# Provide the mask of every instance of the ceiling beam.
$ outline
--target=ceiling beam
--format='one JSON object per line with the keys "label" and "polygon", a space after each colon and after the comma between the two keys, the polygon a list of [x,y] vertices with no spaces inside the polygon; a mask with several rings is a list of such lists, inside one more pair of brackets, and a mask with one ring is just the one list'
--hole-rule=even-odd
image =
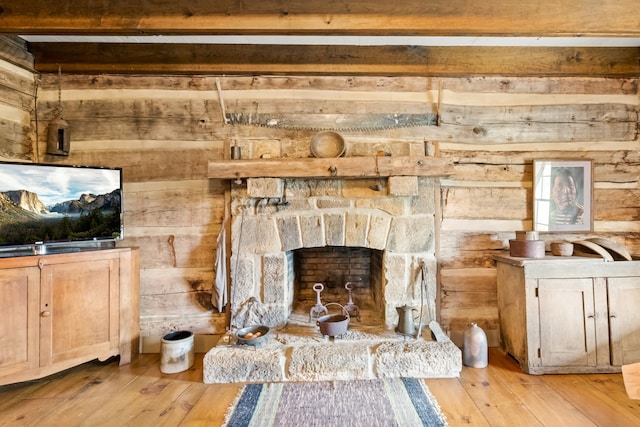
{"label": "ceiling beam", "polygon": [[385,0],[292,0],[193,0],[188,2],[171,0],[104,0],[88,1],[66,0],[0,0],[0,32],[11,34],[160,35],[270,34],[293,35],[376,35],[453,36],[612,37],[636,37],[640,35],[640,11],[636,0],[538,0],[534,1],[508,0],[477,1],[473,0],[404,0],[400,2]]}
{"label": "ceiling beam", "polygon": [[640,48],[542,47],[436,47],[414,46],[373,46],[233,45],[191,44],[114,44],[92,43],[31,43],[30,50],[35,58],[35,69],[43,73],[57,72],[59,66],[66,73],[202,74],[239,75],[299,74],[350,75],[441,76],[495,75],[512,76],[583,76],[640,77]]}

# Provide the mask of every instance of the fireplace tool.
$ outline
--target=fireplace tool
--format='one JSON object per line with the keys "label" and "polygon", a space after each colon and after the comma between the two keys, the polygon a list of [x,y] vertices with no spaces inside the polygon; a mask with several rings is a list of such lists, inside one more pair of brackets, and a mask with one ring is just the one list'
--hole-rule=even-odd
{"label": "fireplace tool", "polygon": [[352,291],[353,287],[351,282],[347,282],[345,285],[345,288],[348,292],[349,298],[348,302],[344,307],[348,312],[351,317],[357,318],[359,322],[360,320],[360,311],[358,306],[353,303],[352,296]]}
{"label": "fireplace tool", "polygon": [[318,317],[323,313],[328,316],[328,308],[321,303],[320,294],[324,288],[324,285],[320,283],[314,283],[313,289],[317,295],[317,301],[316,305],[311,308],[310,313],[309,322],[311,322],[315,315],[316,319]]}

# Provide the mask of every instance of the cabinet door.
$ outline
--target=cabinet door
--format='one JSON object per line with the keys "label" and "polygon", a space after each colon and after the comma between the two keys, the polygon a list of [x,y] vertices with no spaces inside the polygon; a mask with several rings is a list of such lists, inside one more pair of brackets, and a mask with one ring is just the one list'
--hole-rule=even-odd
{"label": "cabinet door", "polygon": [[620,278],[608,278],[609,307],[610,341],[611,350],[611,364],[617,366],[633,363],[640,362],[640,279],[636,277],[624,277]]}
{"label": "cabinet door", "polygon": [[89,360],[98,358],[105,358],[118,353],[119,287],[119,268],[117,259],[98,259],[89,261],[45,265],[42,269],[41,311],[50,313],[49,317],[41,317],[41,333],[40,366],[45,366],[69,360]]}
{"label": "cabinet door", "polygon": [[542,366],[596,366],[597,362],[596,351],[594,294],[593,289],[593,280],[589,278],[579,278],[577,279],[540,279],[538,283],[540,330],[540,354]]}
{"label": "cabinet door", "polygon": [[38,367],[39,339],[38,329],[39,317],[40,275],[38,267],[0,270],[0,377],[14,373],[32,369]]}

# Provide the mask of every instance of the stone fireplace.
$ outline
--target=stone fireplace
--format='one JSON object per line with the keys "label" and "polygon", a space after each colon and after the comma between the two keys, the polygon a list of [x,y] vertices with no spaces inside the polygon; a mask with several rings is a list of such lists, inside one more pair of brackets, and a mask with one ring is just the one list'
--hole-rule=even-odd
{"label": "stone fireplace", "polygon": [[[322,250],[323,256],[316,254],[318,264],[327,263],[324,277],[315,277],[326,288],[321,294],[323,301],[347,304],[348,296],[344,286],[347,281],[353,283],[353,302],[367,309],[366,324],[392,329],[397,323],[397,306],[407,305],[423,309],[425,321],[434,320],[436,305],[436,263],[434,246],[435,186],[432,178],[403,176],[384,179],[304,179],[250,178],[244,183],[234,185],[231,198],[233,215],[231,237],[232,256],[230,264],[231,286],[232,327],[241,327],[251,324],[262,324],[277,328],[293,320],[296,313],[307,313],[315,303],[316,294],[299,276],[294,254],[301,250]],[[351,274],[340,270],[338,264],[345,259],[346,249],[370,251],[376,254],[365,271],[356,269]]]}
{"label": "stone fireplace", "polygon": [[[433,378],[457,377],[461,369],[461,351],[442,332],[436,321],[436,180],[445,170],[439,160],[417,157],[369,157],[330,159],[224,161],[209,163],[210,177],[235,177],[230,192],[231,215],[230,236],[231,255],[229,260],[231,329],[204,357],[204,383],[336,380],[399,377]],[[358,316],[350,316],[347,333],[334,337],[322,336],[310,311],[318,298],[313,286],[322,283],[321,306],[336,303],[344,307],[349,300],[346,282],[351,283],[353,303],[359,308]],[[408,336],[397,333],[398,308],[407,305],[422,315],[422,327]],[[267,325],[270,329],[267,339],[257,346],[237,345],[235,331],[251,325]],[[358,175],[365,169],[381,173],[373,178]],[[347,177],[334,177],[340,173],[352,173]]]}

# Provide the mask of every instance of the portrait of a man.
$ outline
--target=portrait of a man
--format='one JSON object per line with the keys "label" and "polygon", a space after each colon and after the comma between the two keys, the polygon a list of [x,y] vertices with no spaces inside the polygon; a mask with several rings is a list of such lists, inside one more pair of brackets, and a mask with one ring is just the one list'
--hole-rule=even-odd
{"label": "portrait of a man", "polygon": [[[550,213],[550,225],[577,224],[583,224],[584,220],[584,206],[580,203],[577,183],[574,171],[567,167],[552,167],[551,194],[551,199],[552,203]],[[582,176],[579,180],[582,181]]]}
{"label": "portrait of a man", "polygon": [[534,161],[534,229],[540,231],[588,231],[592,229],[591,204],[592,174],[591,169],[592,161],[575,160],[577,161]]}

